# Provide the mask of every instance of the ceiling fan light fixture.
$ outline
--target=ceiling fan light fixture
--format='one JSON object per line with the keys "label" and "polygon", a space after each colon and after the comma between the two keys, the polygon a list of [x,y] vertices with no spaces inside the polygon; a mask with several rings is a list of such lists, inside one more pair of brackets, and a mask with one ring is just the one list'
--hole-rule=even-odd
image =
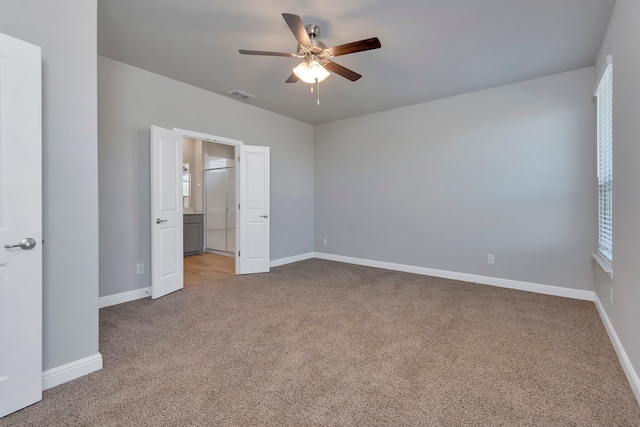
{"label": "ceiling fan light fixture", "polygon": [[306,83],[312,83],[321,82],[327,78],[331,74],[316,60],[312,60],[310,61],[305,61],[301,62],[298,66],[293,69],[293,73],[301,80]]}

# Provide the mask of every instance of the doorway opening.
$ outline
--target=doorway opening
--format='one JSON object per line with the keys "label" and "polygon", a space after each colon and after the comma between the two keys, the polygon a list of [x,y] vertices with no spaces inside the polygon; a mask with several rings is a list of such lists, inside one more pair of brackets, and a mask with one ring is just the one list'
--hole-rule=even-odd
{"label": "doorway opening", "polygon": [[183,203],[183,220],[184,284],[188,286],[236,274],[235,261],[237,236],[236,229],[237,199],[236,146],[227,144],[183,136],[183,177],[182,181]]}
{"label": "doorway opening", "polygon": [[[204,252],[206,225],[204,206],[204,142],[233,146],[236,175],[236,199],[239,207],[235,211],[235,248],[238,254],[233,258],[227,257],[234,261],[234,274],[249,274],[270,272],[270,148],[266,146],[248,146],[239,141],[176,128],[170,130],[151,125],[151,208],[152,223],[151,244],[152,266],[151,295],[154,300],[184,287],[184,257],[185,239],[194,253]],[[200,142],[198,151],[194,147],[193,160],[187,155],[183,156],[183,138],[189,138]],[[192,248],[191,237],[194,243]]]}

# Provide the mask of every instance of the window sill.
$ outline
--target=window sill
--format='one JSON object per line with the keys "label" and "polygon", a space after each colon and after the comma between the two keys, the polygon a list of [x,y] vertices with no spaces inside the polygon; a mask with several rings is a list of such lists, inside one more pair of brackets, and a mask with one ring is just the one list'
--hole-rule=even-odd
{"label": "window sill", "polygon": [[594,258],[602,268],[609,276],[612,281],[613,279],[613,268],[611,262],[605,257],[601,254],[597,252],[592,254]]}

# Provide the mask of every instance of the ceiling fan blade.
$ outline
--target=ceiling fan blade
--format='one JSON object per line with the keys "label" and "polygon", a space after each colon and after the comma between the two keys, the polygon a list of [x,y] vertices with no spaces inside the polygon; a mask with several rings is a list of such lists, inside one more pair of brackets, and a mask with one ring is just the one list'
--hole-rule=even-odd
{"label": "ceiling fan blade", "polygon": [[294,35],[299,44],[304,47],[310,48],[312,45],[310,39],[308,35],[305,27],[301,19],[298,15],[286,13],[281,13],[284,19]]}
{"label": "ceiling fan blade", "polygon": [[245,50],[241,49],[240,48],[239,53],[247,55],[257,55],[270,56],[291,57],[295,57],[295,54],[277,52],[259,51],[249,50]]}
{"label": "ceiling fan blade", "polygon": [[323,64],[324,68],[331,72],[335,73],[352,81],[356,81],[362,77],[361,75],[334,62],[330,62]]}
{"label": "ceiling fan blade", "polygon": [[296,73],[292,73],[286,81],[286,83],[295,83],[299,81],[299,78],[294,74]]}
{"label": "ceiling fan blade", "polygon": [[381,44],[378,38],[376,37],[367,39],[342,45],[336,46],[330,48],[331,55],[338,56],[358,52],[380,48]]}

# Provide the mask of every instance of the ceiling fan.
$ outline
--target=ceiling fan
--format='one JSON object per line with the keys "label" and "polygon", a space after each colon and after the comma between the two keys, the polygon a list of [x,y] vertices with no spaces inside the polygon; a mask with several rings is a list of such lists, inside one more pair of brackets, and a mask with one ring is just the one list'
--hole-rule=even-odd
{"label": "ceiling fan", "polygon": [[297,53],[287,53],[249,50],[238,50],[242,54],[251,55],[278,56],[296,58],[304,60],[295,68],[285,83],[295,83],[300,80],[307,83],[318,84],[326,78],[332,72],[354,82],[363,76],[332,61],[334,57],[358,52],[380,48],[381,44],[377,37],[336,46],[330,48],[317,38],[319,34],[319,26],[312,24],[305,26],[298,15],[286,13],[281,14],[298,42]]}

